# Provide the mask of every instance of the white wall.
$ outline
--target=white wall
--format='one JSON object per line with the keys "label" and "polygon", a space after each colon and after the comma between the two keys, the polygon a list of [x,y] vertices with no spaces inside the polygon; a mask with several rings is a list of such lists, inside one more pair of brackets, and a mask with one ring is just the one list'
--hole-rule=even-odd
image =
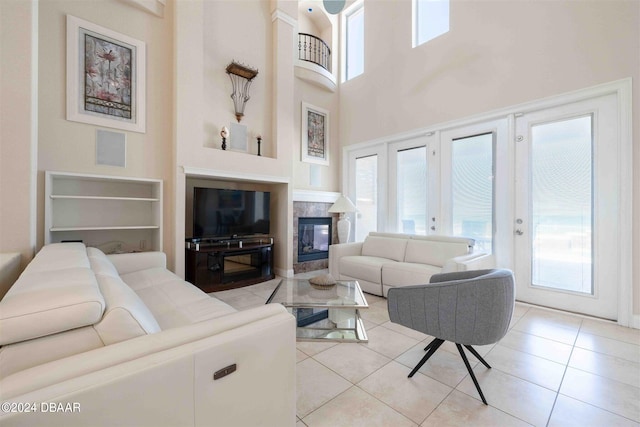
{"label": "white wall", "polygon": [[35,158],[37,147],[37,89],[36,85],[37,69],[37,22],[38,15],[37,2],[21,0],[2,0],[0,4],[0,252],[20,252],[23,267],[34,255],[36,238],[35,219],[35,187],[36,169]]}
{"label": "white wall", "polygon": [[[411,49],[411,1],[365,1],[365,71],[361,76],[342,84],[340,95],[340,138],[343,145],[363,142],[510,106],[630,77],[634,79],[633,106],[636,118],[640,107],[640,2],[630,0],[624,1],[473,1],[451,0],[451,19],[450,32],[416,48]],[[634,184],[640,181],[640,120],[634,120]],[[640,263],[636,262],[634,268],[634,313],[640,313]],[[640,185],[634,185],[633,224],[640,224]],[[640,225],[632,230],[635,259],[640,255]]]}
{"label": "white wall", "polygon": [[[48,170],[155,178],[164,179],[164,250],[168,253],[169,265],[173,264],[174,250],[171,239],[173,224],[172,205],[170,201],[173,189],[172,159],[173,147],[173,37],[172,33],[173,19],[172,2],[167,2],[164,17],[157,17],[130,4],[116,0],[75,1],[63,0],[39,1],[39,85],[38,168],[39,172],[38,199],[38,245],[43,244],[44,171]],[[66,120],[66,14],[72,15],[137,39],[146,43],[147,133],[127,132],[126,168],[96,165],[95,152],[96,126]]]}

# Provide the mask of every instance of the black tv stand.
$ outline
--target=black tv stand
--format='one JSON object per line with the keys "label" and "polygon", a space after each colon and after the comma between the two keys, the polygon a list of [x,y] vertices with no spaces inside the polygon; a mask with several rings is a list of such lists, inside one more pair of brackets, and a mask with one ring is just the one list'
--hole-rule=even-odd
{"label": "black tv stand", "polygon": [[273,239],[268,237],[245,238],[214,240],[193,240],[188,242],[185,250],[186,268],[186,280],[206,292],[212,292],[236,288],[250,285],[275,278],[273,267]]}

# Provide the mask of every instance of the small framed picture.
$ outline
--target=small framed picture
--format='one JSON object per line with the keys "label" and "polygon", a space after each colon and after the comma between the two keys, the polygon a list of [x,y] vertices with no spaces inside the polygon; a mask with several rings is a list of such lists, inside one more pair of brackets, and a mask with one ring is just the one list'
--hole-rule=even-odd
{"label": "small framed picture", "polygon": [[247,152],[248,150],[247,131],[247,127],[244,125],[232,122],[230,123],[229,136],[229,144],[230,150],[234,151]]}
{"label": "small framed picture", "polygon": [[67,120],[137,132],[146,133],[145,80],[146,46],[144,42],[135,39],[73,16],[67,14]]}
{"label": "small framed picture", "polygon": [[325,165],[329,165],[329,112],[323,109],[303,102],[302,105],[301,141],[301,161],[311,163]]}

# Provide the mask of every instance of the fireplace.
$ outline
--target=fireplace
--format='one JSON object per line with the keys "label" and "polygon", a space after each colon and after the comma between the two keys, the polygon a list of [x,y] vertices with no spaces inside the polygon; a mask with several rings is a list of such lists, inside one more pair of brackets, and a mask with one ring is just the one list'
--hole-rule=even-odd
{"label": "fireplace", "polygon": [[298,262],[302,262],[323,259],[327,259],[329,247],[331,243],[332,229],[332,217],[300,217],[298,220]]}

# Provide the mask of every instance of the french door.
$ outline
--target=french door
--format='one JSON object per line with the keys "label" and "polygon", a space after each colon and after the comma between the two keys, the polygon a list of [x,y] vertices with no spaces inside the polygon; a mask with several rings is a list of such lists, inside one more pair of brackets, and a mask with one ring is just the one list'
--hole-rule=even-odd
{"label": "french door", "polygon": [[620,202],[619,197],[617,103],[615,94],[520,115],[515,120],[515,213],[513,223],[517,299],[526,302],[616,320],[618,311],[619,251],[618,247]]}

